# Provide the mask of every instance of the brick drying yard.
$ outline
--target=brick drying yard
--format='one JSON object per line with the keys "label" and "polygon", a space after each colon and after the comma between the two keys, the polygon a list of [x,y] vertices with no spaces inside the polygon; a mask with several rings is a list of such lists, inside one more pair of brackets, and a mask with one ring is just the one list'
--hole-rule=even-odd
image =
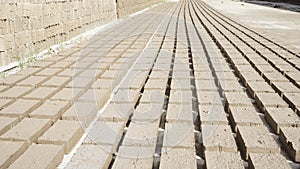
{"label": "brick drying yard", "polygon": [[[0,80],[0,168],[69,168],[150,168],[179,168],[223,168],[255,168],[259,169],[270,168],[299,168],[300,156],[300,49],[298,45],[300,26],[285,30],[290,35],[283,36],[279,30],[269,31],[249,22],[249,18],[237,20],[238,14],[232,15],[211,6],[208,0],[182,0],[178,2],[164,2],[138,14],[123,18],[117,23],[97,33],[87,41],[81,42],[39,62],[31,63],[24,69]],[[299,24],[300,14],[286,11],[281,16],[288,18],[293,15]],[[224,3],[241,3],[225,0]],[[266,18],[255,17],[258,21]],[[237,9],[248,8],[244,5]],[[259,7],[267,11],[268,7]]]}

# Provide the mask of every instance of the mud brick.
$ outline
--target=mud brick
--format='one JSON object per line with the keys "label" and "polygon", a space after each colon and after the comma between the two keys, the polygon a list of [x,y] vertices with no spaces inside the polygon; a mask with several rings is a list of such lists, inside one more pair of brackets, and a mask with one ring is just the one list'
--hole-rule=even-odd
{"label": "mud brick", "polygon": [[192,105],[182,104],[169,103],[166,118],[168,122],[175,122],[180,121],[193,122],[193,117],[195,113],[192,109]]}
{"label": "mud brick", "polygon": [[239,153],[232,152],[228,152],[210,151],[205,151],[205,155],[206,167],[208,169],[214,169],[218,168],[229,169],[235,168],[233,169],[244,169],[243,161],[242,160]]}
{"label": "mud brick", "polygon": [[149,78],[149,79],[146,84],[145,87],[146,90],[157,89],[163,90],[164,89],[167,87],[167,79],[157,79]]}
{"label": "mud brick", "polygon": [[132,121],[141,122],[149,122],[158,121],[160,118],[163,112],[163,103],[151,103],[153,104],[145,103],[140,103],[134,112],[132,117],[131,119]]}
{"label": "mud brick", "polygon": [[231,122],[233,123],[235,133],[237,131],[237,127],[240,126],[261,126],[263,125],[262,121],[259,117],[258,112],[254,107],[250,106],[241,107],[239,106],[230,106],[228,111],[230,115]]}
{"label": "mud brick", "polygon": [[223,72],[216,72],[216,75],[218,79],[222,81],[225,80],[227,81],[230,80],[234,81],[238,81],[238,77],[235,76],[233,71],[225,72],[221,71]]}
{"label": "mud brick", "polygon": [[83,95],[78,98],[78,101],[83,102],[97,103],[98,107],[101,108],[106,102],[109,97],[110,92],[108,90],[104,89],[90,89],[86,91]]}
{"label": "mud brick", "polygon": [[200,121],[201,125],[204,124],[221,125],[228,125],[228,122],[226,113],[225,113],[223,105],[201,105],[200,103],[199,108]]}
{"label": "mud brick", "polygon": [[275,82],[271,84],[274,86],[275,86],[275,88],[279,91],[283,93],[300,93],[300,89],[295,86],[295,85],[290,82]]}
{"label": "mud brick", "polygon": [[222,105],[222,98],[221,98],[219,93],[216,91],[197,91],[198,100],[199,104],[206,105]]}
{"label": "mud brick", "polygon": [[52,96],[54,95],[57,90],[56,88],[46,87],[40,87],[34,90],[30,93],[22,97],[25,99],[32,99],[43,100],[47,99]]}
{"label": "mud brick", "polygon": [[66,169],[81,168],[108,168],[110,163],[112,159],[112,150],[111,146],[91,145],[81,145],[76,152],[68,164],[67,163]]}
{"label": "mud brick", "polygon": [[287,93],[283,95],[285,96],[284,97],[287,99],[290,106],[291,107],[299,114],[300,112],[300,93]]}
{"label": "mud brick", "polygon": [[137,90],[123,89],[121,89],[117,91],[113,97],[112,102],[117,103],[136,103],[139,97],[139,91]]}
{"label": "mud brick", "polygon": [[196,156],[195,149],[193,148],[183,148],[185,149],[179,148],[163,148],[161,158],[160,164],[160,168],[164,169],[173,168],[191,168],[189,169],[195,168],[193,169],[197,168]]}
{"label": "mud brick", "polygon": [[252,106],[252,103],[249,97],[244,93],[228,92],[226,92],[225,95],[226,102],[229,107],[232,106]]}
{"label": "mud brick", "polygon": [[98,79],[92,84],[92,88],[97,89],[109,89],[111,91],[114,89],[117,84],[117,82],[113,79]]}
{"label": "mud brick", "polygon": [[109,104],[106,108],[101,114],[99,118],[99,120],[104,121],[111,121],[115,122],[120,121],[127,121],[134,108],[132,103],[109,103]]}
{"label": "mud brick", "polygon": [[50,76],[54,75],[63,70],[64,69],[58,68],[46,68],[41,71],[37,73],[36,74],[36,75],[45,76]]}
{"label": "mud brick", "polygon": [[238,81],[225,80],[221,80],[220,82],[219,80],[220,86],[224,92],[243,92],[244,90],[244,89]]}
{"label": "mud brick", "polygon": [[178,148],[188,148],[195,147],[194,131],[194,127],[192,123],[190,122],[177,122],[173,123],[167,123],[165,129],[164,136],[163,147]]}
{"label": "mud brick", "polygon": [[153,164],[154,148],[150,147],[139,147],[125,146],[121,146],[119,149],[118,155],[116,158],[114,163],[112,167],[113,169],[132,168],[142,168],[140,169],[147,168],[151,168]]}
{"label": "mud brick", "polygon": [[19,122],[18,118],[2,117],[0,117],[0,135],[4,134],[6,132],[14,126]]}
{"label": "mud brick", "polygon": [[63,150],[62,146],[53,145],[37,144],[33,144],[33,145],[29,147],[29,149],[22,154],[9,168],[12,169],[25,168],[29,169],[42,168],[54,168],[60,163],[63,158]]}
{"label": "mud brick", "polygon": [[194,71],[194,75],[196,80],[214,80],[215,79],[212,74],[212,72],[208,71]]}
{"label": "mud brick", "polygon": [[108,145],[112,147],[112,151],[116,151],[116,149],[123,133],[125,126],[125,122],[111,122],[97,121],[95,124],[87,134],[87,136],[84,141],[84,144],[89,144],[104,145]]}
{"label": "mud brick", "polygon": [[31,76],[23,80],[18,83],[17,84],[17,85],[24,86],[38,86],[45,81],[48,77],[44,76]]}
{"label": "mud brick", "polygon": [[266,119],[277,134],[279,134],[280,128],[283,127],[300,127],[300,119],[298,115],[293,111],[289,108],[267,108],[265,113],[265,117]]}
{"label": "mud brick", "polygon": [[291,167],[284,157],[280,154],[266,154],[250,153],[249,156],[249,160],[248,164],[249,164],[248,168],[251,169],[263,169],[270,168],[268,169],[276,168],[287,169],[291,169]]}
{"label": "mud brick", "polygon": [[279,82],[288,82],[290,81],[286,78],[280,73],[276,71],[271,72],[262,74],[265,75],[263,76],[267,78],[269,83],[272,82],[270,83]]}
{"label": "mud brick", "polygon": [[38,143],[45,144],[50,144],[63,145],[65,153],[69,153],[80,139],[83,133],[83,128],[78,121],[73,121],[61,120],[59,121],[58,121],[47,131],[38,139]]}
{"label": "mud brick", "polygon": [[1,152],[0,155],[0,167],[3,168],[8,168],[8,166],[12,164],[28,147],[28,144],[25,142],[14,142],[4,141],[0,141]]}
{"label": "mud brick", "polygon": [[170,103],[185,104],[191,104],[193,99],[192,91],[176,90],[171,90],[169,100]]}
{"label": "mud brick", "polygon": [[256,93],[275,93],[274,89],[272,89],[272,88],[268,83],[264,82],[248,82],[247,84],[247,88],[250,93],[251,96],[255,97],[256,95]]}
{"label": "mud brick", "polygon": [[29,141],[34,142],[38,137],[42,135],[42,133],[46,131],[51,125],[51,121],[47,119],[41,119],[25,118],[19,123],[7,132],[0,137],[0,139],[4,140],[19,141]]}
{"label": "mud brick", "polygon": [[166,95],[165,97],[165,91],[161,90],[145,90],[143,94],[142,95],[140,102],[143,103],[163,103],[165,99]]}
{"label": "mud brick", "polygon": [[36,100],[27,100],[19,99],[17,101],[1,110],[0,113],[1,116],[14,117],[23,118],[27,116],[28,116],[28,114],[38,107],[41,103],[40,101]]}
{"label": "mud brick", "polygon": [[42,86],[53,87],[61,88],[62,87],[69,81],[72,79],[69,77],[65,77],[55,76],[53,77],[52,77],[48,80],[42,84]]}
{"label": "mud brick", "polygon": [[1,80],[0,79],[0,84],[3,85],[7,85],[12,86],[16,84],[18,82],[24,79],[30,75],[27,74],[14,74],[16,75],[12,75],[8,77]]}
{"label": "mud brick", "polygon": [[55,121],[59,118],[60,118],[62,114],[69,106],[69,102],[65,101],[59,101],[47,100],[46,102],[29,114],[30,117],[37,118],[42,118],[49,119],[49,118]]}
{"label": "mud brick", "polygon": [[78,77],[74,77],[66,86],[66,87],[71,88],[82,88],[86,89],[90,86],[94,79],[95,78],[86,78]]}
{"label": "mud brick", "polygon": [[19,86],[15,86],[11,88],[3,92],[2,92],[0,97],[5,98],[12,98],[17,99],[24,95],[28,93],[32,90],[34,89],[31,87]]}
{"label": "mud brick", "polygon": [[14,101],[11,99],[0,98],[0,110],[1,110],[6,107],[12,102]]}
{"label": "mud brick", "polygon": [[218,89],[214,80],[195,80],[196,85],[196,89],[202,91],[217,91]]}
{"label": "mud brick", "polygon": [[237,135],[237,139],[240,149],[242,155],[247,161],[250,152],[251,153],[264,153],[262,154],[280,153],[280,148],[274,139],[269,133],[269,131],[263,126],[254,126],[248,127],[250,126],[238,126]]}
{"label": "mud brick", "polygon": [[168,79],[169,75],[169,71],[159,70],[155,70],[157,71],[152,71],[152,72],[150,76],[151,78],[158,79]]}
{"label": "mud brick", "polygon": [[281,142],[288,153],[292,159],[296,162],[300,162],[300,155],[299,157],[300,150],[300,146],[299,142],[300,136],[300,128],[288,127],[281,127],[280,130],[279,137]]}
{"label": "mud brick", "polygon": [[250,72],[242,72],[241,75],[241,80],[244,82],[242,83],[246,83],[252,81],[265,81],[259,73],[253,71],[253,70],[252,68]]}
{"label": "mud brick", "polygon": [[214,125],[204,124],[206,125],[201,125],[202,129],[202,137],[204,149],[206,151],[214,151],[233,152],[237,152],[237,146],[234,139],[233,135],[229,126],[227,125]]}
{"label": "mud brick", "polygon": [[122,84],[120,85],[120,89],[134,89],[141,90],[141,89],[143,86],[146,80],[146,78],[132,77],[132,78],[124,80]]}
{"label": "mud brick", "polygon": [[83,90],[84,89],[78,88],[64,88],[58,92],[53,96],[52,95],[51,100],[56,100],[67,101],[71,101],[77,99],[80,94],[82,94]]}
{"label": "mud brick", "polygon": [[155,147],[158,135],[159,122],[158,121],[152,122],[142,123],[133,121],[129,126],[124,139],[122,145],[135,146],[148,146]]}
{"label": "mud brick", "polygon": [[189,79],[193,77],[190,75],[190,71],[174,71],[173,70],[172,79],[176,80],[174,79]]}
{"label": "mud brick", "polygon": [[264,110],[269,107],[280,108],[287,108],[290,106],[276,93],[256,93],[257,100],[259,107],[263,110]]}
{"label": "mud brick", "polygon": [[[171,89],[174,90],[191,90],[192,87],[190,83],[190,79],[174,79],[171,84]],[[165,85],[162,86],[166,87]]]}

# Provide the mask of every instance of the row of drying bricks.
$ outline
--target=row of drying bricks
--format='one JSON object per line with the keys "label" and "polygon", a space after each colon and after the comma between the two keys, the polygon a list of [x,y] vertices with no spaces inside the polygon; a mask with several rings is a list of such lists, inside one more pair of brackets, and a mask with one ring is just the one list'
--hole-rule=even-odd
{"label": "row of drying bricks", "polygon": [[[82,129],[78,127],[78,122],[64,120],[73,120],[77,119],[77,108],[81,111],[85,111],[82,118],[90,118],[86,120],[90,121],[95,115],[98,106],[95,102],[99,100],[104,103],[111,89],[111,88],[103,90],[96,96],[101,96],[101,98],[91,99],[94,96],[93,89],[102,88],[102,82],[98,79],[91,88],[87,90],[88,86],[93,82],[96,74],[96,79],[100,77],[103,78],[113,78],[114,74],[110,71],[105,71],[110,65],[118,60],[118,64],[129,65],[135,58],[137,53],[132,50],[139,51],[141,50],[132,49],[120,59],[113,50],[102,60],[100,64],[93,62],[100,58],[93,56],[84,58],[76,64],[77,57],[78,53],[73,54],[73,57],[67,56],[71,53],[74,53],[74,49],[66,52],[66,56],[57,56],[50,58],[39,64],[10,77],[6,78],[2,82],[5,87],[1,95],[6,97],[2,99],[7,102],[14,102],[9,100],[19,99],[1,110],[1,140],[10,140],[10,142],[3,142],[9,152],[0,153],[5,157],[1,163],[1,167],[6,167],[26,150],[31,142],[35,142],[39,136],[43,133],[57,120],[62,116],[62,120],[60,120],[49,130],[47,135],[53,139],[59,144],[63,144],[63,140],[68,140],[69,135],[64,135],[70,131],[60,129],[65,128],[69,128],[75,132],[70,135],[74,135],[78,136],[82,134]],[[142,46],[148,38],[141,38],[140,42],[137,42],[136,45]],[[72,99],[78,99],[78,101],[70,108]],[[50,136],[58,131],[62,132],[56,135],[57,137]],[[129,45],[135,41],[132,38],[131,42],[124,42]],[[30,142],[12,142],[11,141],[23,141],[30,140]],[[32,92],[32,86],[39,88]],[[57,138],[60,134],[65,136],[61,139]],[[75,72],[78,75],[72,80]],[[36,75],[28,77],[28,73]],[[17,122],[21,119],[24,119],[19,123]],[[66,152],[70,152],[70,147],[68,149]],[[100,51],[96,52],[99,56]],[[88,125],[87,121],[86,123],[82,125]],[[80,99],[78,95],[82,95]],[[30,116],[30,118],[22,118]],[[115,69],[117,69],[117,63]],[[119,69],[125,69],[120,67]],[[75,49],[77,51],[80,49]]]}
{"label": "row of drying bricks", "polygon": [[[275,133],[278,134],[281,141],[286,150],[295,162],[299,162],[297,148],[298,140],[293,133],[299,133],[298,124],[299,122],[299,118],[297,114],[299,111],[297,107],[297,95],[299,95],[299,89],[291,83],[281,74],[275,73],[269,63],[261,58],[258,54],[250,50],[253,50],[246,45],[242,45],[239,40],[230,36],[238,46],[246,55],[250,61],[253,61],[252,65],[256,66],[258,69],[265,68],[264,70],[258,73],[254,71],[254,69],[243,56],[236,50],[234,46],[225,39],[223,37],[216,29],[203,19],[204,21],[218,41],[222,44],[222,49],[228,54],[229,60],[237,74],[240,78],[242,83],[246,86],[247,90],[250,95],[256,102],[259,108],[264,114],[267,121],[270,125]],[[272,87],[276,88],[281,91],[281,95],[276,94]],[[284,98],[292,99],[288,103],[284,101]],[[260,63],[255,63],[254,61],[260,61]],[[266,83],[265,77],[269,79]],[[289,107],[295,108],[294,110],[290,108]],[[225,32],[227,30],[221,29]],[[272,59],[275,59],[274,55]],[[278,148],[277,152],[279,152]]]}

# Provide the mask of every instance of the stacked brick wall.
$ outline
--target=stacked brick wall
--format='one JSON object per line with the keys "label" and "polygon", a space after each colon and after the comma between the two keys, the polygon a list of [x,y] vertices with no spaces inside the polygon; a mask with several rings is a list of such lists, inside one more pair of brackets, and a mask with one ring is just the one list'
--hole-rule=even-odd
{"label": "stacked brick wall", "polygon": [[48,48],[53,45],[58,44],[95,27],[102,25],[116,19],[115,10],[115,0],[0,0],[0,67],[16,61],[22,57],[30,57],[32,54],[37,53]]}
{"label": "stacked brick wall", "polygon": [[117,0],[118,17],[120,18],[124,17],[141,10],[150,6],[156,4],[160,2],[162,2],[162,0]]}

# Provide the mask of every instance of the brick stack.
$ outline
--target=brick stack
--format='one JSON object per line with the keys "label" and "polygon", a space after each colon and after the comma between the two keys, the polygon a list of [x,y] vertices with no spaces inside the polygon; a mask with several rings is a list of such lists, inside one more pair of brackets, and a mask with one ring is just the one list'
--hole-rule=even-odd
{"label": "brick stack", "polygon": [[120,18],[124,17],[141,10],[150,6],[158,3],[162,1],[163,0],[117,0],[117,5],[118,17]]}
{"label": "brick stack", "polygon": [[79,34],[115,19],[115,9],[114,0],[45,0],[1,0],[0,5],[0,66],[6,65],[12,62],[17,61],[22,57],[29,57],[35,53],[39,52],[55,44],[58,44]]}

